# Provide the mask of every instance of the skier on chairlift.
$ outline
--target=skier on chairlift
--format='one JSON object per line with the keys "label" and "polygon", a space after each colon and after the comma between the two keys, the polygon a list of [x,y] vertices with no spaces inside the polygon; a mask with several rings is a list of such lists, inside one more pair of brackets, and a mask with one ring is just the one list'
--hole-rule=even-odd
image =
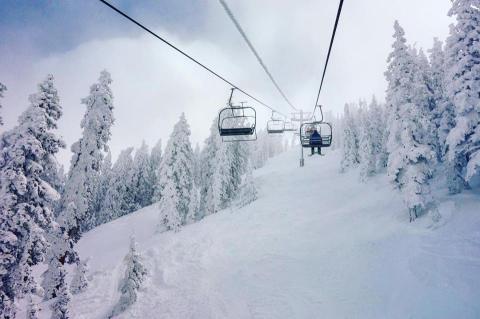
{"label": "skier on chairlift", "polygon": [[317,147],[318,154],[320,154],[320,149],[322,140],[320,135],[317,129],[314,129],[312,135],[311,133],[310,137],[311,155],[314,155],[315,152],[314,151],[315,147]]}

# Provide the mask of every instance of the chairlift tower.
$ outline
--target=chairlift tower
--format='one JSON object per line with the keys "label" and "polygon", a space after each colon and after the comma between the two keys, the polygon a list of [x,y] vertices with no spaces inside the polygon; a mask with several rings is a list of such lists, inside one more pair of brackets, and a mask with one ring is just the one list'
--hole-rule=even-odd
{"label": "chairlift tower", "polygon": [[[301,110],[298,112],[291,113],[292,115],[291,121],[294,122],[298,122],[299,131],[295,134],[299,136],[301,135],[300,129],[305,121],[307,120],[305,119],[309,119],[313,116],[311,112],[303,112],[303,110]],[[303,150],[302,143],[300,143],[300,167],[304,167],[304,154]]]}

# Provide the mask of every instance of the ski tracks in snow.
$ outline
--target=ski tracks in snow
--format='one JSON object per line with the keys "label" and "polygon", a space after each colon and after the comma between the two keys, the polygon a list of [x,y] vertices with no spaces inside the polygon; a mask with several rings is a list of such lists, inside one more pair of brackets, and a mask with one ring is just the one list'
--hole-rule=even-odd
{"label": "ski tracks in snow", "polygon": [[[468,228],[461,223],[465,217],[458,218],[453,214],[435,227],[425,227],[421,222],[410,224],[400,196],[390,188],[384,176],[377,176],[365,184],[358,183],[358,172],[338,173],[338,154],[330,153],[324,157],[306,158],[306,167],[299,169],[296,150],[270,160],[267,166],[255,172],[255,180],[260,187],[258,200],[241,209],[229,209],[187,226],[177,233],[154,234],[152,224],[156,219],[156,210],[148,208],[127,217],[138,230],[139,246],[149,273],[136,302],[120,318],[215,318],[259,318],[458,318],[458,312],[464,314],[463,318],[478,318],[480,310],[476,303],[480,298],[480,238],[477,200],[468,199],[471,206],[459,206],[458,210],[471,212]],[[119,266],[112,271],[102,267],[86,294],[75,297],[75,306],[84,316],[80,318],[102,317],[117,300],[116,286],[124,268]],[[122,253],[115,244],[122,241],[114,222],[104,226],[108,235],[112,237],[111,257],[101,259],[102,263],[119,264]],[[92,243],[106,235],[98,231],[85,241],[86,247],[95,247]],[[465,233],[452,234],[452,229],[464,229]],[[98,305],[98,313],[91,310]]]}

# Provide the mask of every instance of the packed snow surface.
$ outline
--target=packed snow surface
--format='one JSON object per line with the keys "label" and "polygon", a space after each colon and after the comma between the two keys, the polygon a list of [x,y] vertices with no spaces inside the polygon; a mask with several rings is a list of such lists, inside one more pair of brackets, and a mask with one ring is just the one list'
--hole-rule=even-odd
{"label": "packed snow surface", "polygon": [[135,303],[121,318],[433,318],[480,318],[480,194],[468,192],[452,197],[445,196],[445,189],[436,189],[442,220],[434,224],[429,216],[423,216],[413,223],[408,223],[408,213],[397,192],[392,190],[384,174],[374,178],[364,184],[359,182],[358,171],[339,174],[339,154],[334,152],[322,157],[308,157],[304,168],[298,168],[298,148],[270,160],[265,167],[255,172],[255,181],[259,189],[259,199],[244,208],[226,210],[210,216],[197,223],[183,227],[180,232],[155,233],[159,213],[154,205],[89,231],[79,243],[81,258],[90,257],[90,286],[86,292],[74,296],[72,304],[74,318],[105,318],[119,298],[117,287],[125,268],[123,260],[128,251],[130,235],[134,234],[149,273]]}

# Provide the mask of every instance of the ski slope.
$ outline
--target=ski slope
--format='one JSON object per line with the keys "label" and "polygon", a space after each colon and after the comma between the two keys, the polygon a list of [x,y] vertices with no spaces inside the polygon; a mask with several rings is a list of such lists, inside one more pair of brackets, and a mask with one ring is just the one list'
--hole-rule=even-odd
{"label": "ski slope", "polygon": [[136,303],[123,314],[122,318],[424,318],[480,318],[480,196],[469,192],[453,197],[446,197],[444,188],[439,190],[441,221],[435,225],[427,215],[410,224],[400,197],[391,187],[384,176],[376,177],[365,184],[358,182],[358,172],[339,173],[339,154],[331,153],[324,157],[308,157],[304,168],[298,168],[298,148],[270,160],[265,167],[255,172],[255,180],[259,189],[259,199],[247,207],[223,211],[182,229],[179,233],[154,233],[158,217],[154,205],[88,232],[78,245],[82,258],[90,256],[90,288],[72,300],[74,318],[105,318],[118,298],[117,285],[124,272],[123,258],[127,252],[130,235],[135,235],[149,273]]}

